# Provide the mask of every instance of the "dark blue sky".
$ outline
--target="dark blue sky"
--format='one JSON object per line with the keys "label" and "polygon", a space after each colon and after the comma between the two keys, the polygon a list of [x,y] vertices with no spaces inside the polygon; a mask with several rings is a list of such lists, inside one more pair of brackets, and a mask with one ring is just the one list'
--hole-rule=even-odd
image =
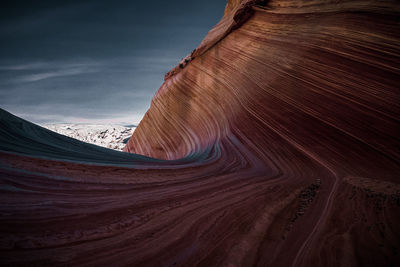
{"label": "dark blue sky", "polygon": [[39,123],[71,122],[118,123],[137,123],[148,109],[152,97],[162,83],[164,75],[199,44],[205,35],[222,18],[226,0],[126,1],[103,1],[99,0],[87,1],[3,1],[0,10],[0,107],[26,119]]}

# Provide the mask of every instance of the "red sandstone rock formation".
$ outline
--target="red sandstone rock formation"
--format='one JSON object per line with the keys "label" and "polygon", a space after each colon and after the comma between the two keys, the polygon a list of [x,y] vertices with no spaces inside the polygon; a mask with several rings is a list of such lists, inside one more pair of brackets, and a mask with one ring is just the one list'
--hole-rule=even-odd
{"label": "red sandstone rock formation", "polygon": [[400,264],[400,167],[399,42],[398,3],[389,1],[237,1],[228,1],[224,17],[186,61],[167,75],[165,82],[154,97],[150,108],[126,147],[126,151],[172,161],[162,161],[114,152],[102,152],[91,146],[73,143],[16,120],[4,119],[0,133],[0,172],[4,189],[0,196],[1,230],[0,254],[2,261],[9,264],[171,266],[388,266]]}

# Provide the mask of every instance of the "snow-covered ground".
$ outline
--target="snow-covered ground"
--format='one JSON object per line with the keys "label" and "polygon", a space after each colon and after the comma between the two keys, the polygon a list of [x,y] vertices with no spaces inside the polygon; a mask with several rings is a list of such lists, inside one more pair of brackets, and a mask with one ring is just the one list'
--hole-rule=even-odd
{"label": "snow-covered ground", "polygon": [[136,128],[136,126],[130,126],[130,127],[118,125],[107,125],[85,124],[47,124],[42,126],[48,129],[58,133],[64,135],[89,143],[117,150],[122,150],[126,143],[129,139]]}

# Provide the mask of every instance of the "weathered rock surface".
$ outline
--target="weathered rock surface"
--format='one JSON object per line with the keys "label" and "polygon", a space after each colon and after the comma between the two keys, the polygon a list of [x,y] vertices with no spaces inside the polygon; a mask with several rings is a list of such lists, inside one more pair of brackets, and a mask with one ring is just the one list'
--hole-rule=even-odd
{"label": "weathered rock surface", "polygon": [[229,1],[223,18],[182,66],[176,68],[166,76],[166,80],[153,99],[152,105],[125,148],[131,154],[108,150],[63,137],[12,116],[4,111],[0,112],[0,215],[0,258],[3,264],[45,265],[138,266],[395,266],[400,264],[400,200],[399,80],[400,52],[399,7],[396,1],[283,1]]}

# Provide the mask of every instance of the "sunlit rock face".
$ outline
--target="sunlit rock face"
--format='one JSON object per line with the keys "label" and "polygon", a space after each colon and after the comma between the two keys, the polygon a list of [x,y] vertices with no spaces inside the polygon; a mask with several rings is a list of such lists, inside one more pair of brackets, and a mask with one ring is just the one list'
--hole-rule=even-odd
{"label": "sunlit rock face", "polygon": [[154,97],[150,108],[130,139],[123,153],[83,143],[40,128],[0,110],[0,232],[0,260],[7,265],[166,266],[395,266],[400,264],[400,204],[399,75],[400,51],[399,6],[394,1],[229,1],[223,18],[195,50],[166,75],[165,82]]}
{"label": "sunlit rock face", "polygon": [[[393,245],[398,248],[393,221],[398,222],[398,214],[390,213],[391,219],[383,219],[384,215],[372,215],[372,200],[359,193],[368,187],[347,184],[347,179],[375,179],[395,183],[399,183],[399,77],[399,42],[398,6],[395,2],[367,1],[263,1],[229,1],[225,16],[191,55],[190,61],[167,74],[165,82],[153,98],[152,105],[124,151],[165,159],[178,159],[213,149],[222,151],[219,160],[236,162],[242,166],[236,175],[246,179],[253,175],[271,181],[272,177],[279,177],[279,185],[284,188],[321,179],[322,185],[318,200],[300,226],[294,227],[287,237],[282,222],[255,234],[247,247],[240,245],[236,249],[248,256],[249,262],[287,266],[293,263],[306,266],[311,263],[339,265],[374,262],[384,262],[385,257],[399,257],[384,251]],[[362,235],[377,221],[392,231],[379,238],[379,233],[370,234],[366,243]],[[249,3],[251,11],[247,13],[238,13]],[[262,256],[256,253],[255,243],[263,248]],[[358,253],[361,250],[373,249],[376,253]],[[342,206],[343,201],[352,201],[351,205]],[[242,21],[241,16],[251,15]]]}
{"label": "sunlit rock face", "polygon": [[[392,2],[350,1],[270,1],[230,1],[224,18],[209,34],[192,55],[193,59],[177,72],[171,74],[153,98],[152,105],[125,150],[164,159],[175,159],[206,150],[239,131],[269,144],[267,136],[274,132],[282,138],[285,132],[291,135],[290,139],[320,155],[332,156],[327,147],[333,146],[342,153],[341,147],[347,150],[346,141],[350,142],[354,139],[376,151],[389,154],[395,158],[393,144],[396,135],[398,99],[394,96],[397,86],[398,56],[396,10],[397,6]],[[252,15],[245,23],[237,18],[243,25],[236,29],[232,29],[236,17],[250,2]]]}

